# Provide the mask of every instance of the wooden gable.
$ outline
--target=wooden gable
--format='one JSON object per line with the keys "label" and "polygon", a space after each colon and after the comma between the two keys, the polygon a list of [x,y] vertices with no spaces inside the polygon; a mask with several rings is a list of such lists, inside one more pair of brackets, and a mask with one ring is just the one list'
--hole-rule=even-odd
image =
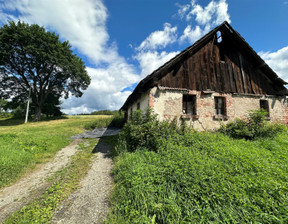
{"label": "wooden gable", "polygon": [[129,104],[139,97],[142,93],[155,86],[159,86],[180,89],[203,91],[212,91],[224,93],[256,94],[265,95],[287,95],[287,90],[284,85],[287,83],[277,76],[277,74],[272,70],[237,32],[226,22],[224,22],[186,49],[149,75],[138,84],[133,92],[128,98],[121,109],[126,109]]}
{"label": "wooden gable", "polygon": [[[212,35],[205,45],[195,52],[189,52],[179,61],[169,68],[161,78],[159,76],[158,85],[173,88],[183,88],[191,90],[204,91],[210,90],[218,92],[231,93],[258,94],[275,95],[279,95],[280,92],[285,89],[282,82],[275,80],[273,75],[268,74],[270,71],[264,69],[254,57],[252,53],[237,41],[234,40],[229,30],[220,29]],[[219,41],[218,35],[221,37]]]}

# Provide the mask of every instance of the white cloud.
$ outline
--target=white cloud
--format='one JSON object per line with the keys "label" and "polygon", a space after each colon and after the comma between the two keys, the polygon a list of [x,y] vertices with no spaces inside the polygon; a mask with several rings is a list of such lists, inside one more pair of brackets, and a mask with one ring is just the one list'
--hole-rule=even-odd
{"label": "white cloud", "polygon": [[165,23],[164,26],[164,30],[159,30],[155,31],[148,36],[140,45],[137,49],[138,50],[148,50],[152,49],[154,50],[158,48],[163,48],[167,46],[169,44],[174,43],[177,39],[177,27],[172,27],[171,24],[167,23]]}
{"label": "white cloud", "polygon": [[230,23],[230,17],[228,13],[228,5],[225,0],[219,0],[217,3],[213,0],[204,8],[200,5],[195,3],[195,1],[191,1],[192,10],[187,14],[186,19],[191,20],[195,15],[195,19],[197,23],[201,25],[205,25],[212,22],[212,24],[216,25],[226,20]]}
{"label": "white cloud", "polygon": [[124,88],[133,84],[139,81],[140,76],[135,75],[134,67],[128,64],[123,61],[118,60],[118,62],[112,63],[107,67],[103,68],[94,68],[88,67],[87,70],[91,77],[91,83],[90,85],[81,98],[70,97],[69,99],[64,101],[62,107],[68,109],[62,111],[67,111],[71,110],[70,114],[71,112],[78,110],[83,109],[83,104],[90,112],[97,109],[98,110],[108,109],[112,110],[119,109],[123,104],[128,96],[131,92],[127,91],[121,92]]}
{"label": "white cloud", "polygon": [[186,15],[191,6],[190,4],[182,5],[176,3],[176,7],[177,5],[178,7],[179,8],[177,13],[180,18],[183,19]]}
{"label": "white cloud", "polygon": [[229,22],[230,23],[231,23],[230,16],[228,13],[228,3],[227,5],[226,0],[220,0],[220,1],[216,7],[216,20],[214,21],[214,25],[217,25],[225,21]]}
{"label": "white cloud", "polygon": [[[121,92],[121,90],[139,80],[139,76],[132,65],[128,64],[123,57],[119,56],[117,50],[117,46],[113,43],[109,43],[109,35],[106,27],[107,17],[107,10],[102,0],[65,0],[61,1],[55,0],[12,0],[3,2],[0,6],[0,19],[4,24],[8,20],[19,20],[29,23],[36,23],[58,33],[61,39],[69,41],[75,49],[87,58],[91,64],[101,65],[101,69],[91,68],[86,68],[91,78],[91,84],[81,98],[71,97],[63,102],[62,109],[67,113],[79,113],[101,109],[119,109],[124,102],[127,96],[128,92]],[[13,13],[19,15],[13,17]]]}
{"label": "white cloud", "polygon": [[[112,45],[108,45],[109,36],[106,29],[107,12],[106,8],[101,0],[71,0],[67,1],[49,0],[50,1],[42,0],[31,0],[27,1],[17,0],[11,0],[0,7],[3,9],[7,9],[10,11],[18,11],[20,14],[18,18],[14,18],[14,20],[21,20],[30,23],[36,23],[45,27],[57,31],[62,39],[68,39],[72,46],[78,49],[83,54],[87,56],[93,63],[110,62],[118,57],[117,53]],[[10,19],[10,13],[7,14],[1,12],[2,21],[6,14],[7,19]]]}
{"label": "white cloud", "polygon": [[225,20],[230,21],[230,17],[228,13],[228,5],[225,0],[220,0],[217,2],[213,0],[204,8],[200,5],[196,4],[196,0],[192,0],[189,4],[181,5],[177,4],[175,5],[179,8],[177,13],[180,18],[186,18],[186,21],[189,22],[193,19],[198,23],[194,26],[189,23],[184,30],[182,35],[178,38],[177,31],[177,27],[167,23],[164,24],[164,30],[158,30],[153,32],[141,43],[139,47],[135,48],[136,52],[136,56],[133,57],[138,61],[142,70],[141,75],[143,77],[149,74],[172,58],[180,52],[174,52],[159,51],[161,50],[169,45],[177,42],[181,44],[185,42],[193,43],[200,38],[211,29],[212,26],[218,25]]}
{"label": "white cloud", "polygon": [[168,61],[179,53],[180,52],[169,52],[161,51],[163,52],[151,51],[145,51],[147,52],[142,52],[138,53],[135,57],[139,62],[142,69],[142,77],[146,77],[145,76],[150,74],[151,73],[156,69]]}
{"label": "white cloud", "polygon": [[287,82],[288,82],[288,46],[287,46],[275,52],[260,52],[258,53],[262,58],[281,78]]}
{"label": "white cloud", "polygon": [[196,41],[203,35],[203,31],[202,30],[200,27],[201,26],[196,26],[193,30],[192,28],[189,24],[185,29],[182,36],[179,39],[180,42],[183,42],[187,40],[191,43],[195,42]]}
{"label": "white cloud", "polygon": [[151,33],[139,46],[135,48],[136,54],[134,57],[140,64],[142,78],[151,73],[156,69],[168,61],[179,52],[174,52],[158,51],[164,48],[171,44],[175,43],[177,40],[177,27],[172,27],[170,23],[165,23],[163,30],[158,30]]}
{"label": "white cloud", "polygon": [[211,27],[215,27],[225,21],[231,22],[229,13],[228,12],[228,5],[226,0],[220,0],[217,2],[213,0],[205,7],[200,6],[202,5],[196,4],[196,0],[191,0],[190,10],[191,11],[187,10],[188,6],[183,6],[178,14],[180,17],[184,17],[186,12],[186,19],[188,23],[194,19],[197,25],[193,28],[189,23],[185,29],[182,35],[179,39],[180,43],[187,41],[190,43],[193,43],[209,31],[211,30]]}

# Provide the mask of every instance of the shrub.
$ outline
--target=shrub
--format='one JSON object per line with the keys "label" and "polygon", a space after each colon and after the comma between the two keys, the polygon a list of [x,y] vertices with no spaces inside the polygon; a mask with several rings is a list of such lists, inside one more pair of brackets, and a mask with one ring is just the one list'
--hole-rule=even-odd
{"label": "shrub", "polygon": [[99,118],[84,125],[84,128],[87,130],[92,130],[94,129],[107,127],[111,122],[113,118],[112,117],[108,117],[104,118],[99,117]]}
{"label": "shrub", "polygon": [[12,114],[8,112],[0,112],[0,118],[8,118],[12,117]]}
{"label": "shrub", "polygon": [[120,112],[116,113],[113,116],[113,118],[110,124],[109,123],[109,127],[123,128],[121,127],[123,127],[125,122],[124,119],[124,114],[122,113],[118,113]]}
{"label": "shrub", "polygon": [[24,118],[25,116],[25,109],[23,107],[19,106],[14,110],[13,111],[12,113],[14,118]]}
{"label": "shrub", "polygon": [[147,149],[151,151],[157,151],[162,140],[161,139],[166,137],[176,130],[176,126],[175,122],[170,123],[166,122],[159,122],[157,119],[157,115],[154,115],[152,110],[153,109],[149,108],[145,111],[138,110],[133,112],[132,116],[128,123],[124,127],[120,135],[120,142],[122,142],[119,147],[116,147],[116,149],[119,153],[126,150],[130,152],[134,151],[137,149]]}
{"label": "shrub", "polygon": [[247,119],[243,120],[241,120],[237,118],[233,121],[229,123],[226,125],[222,125],[220,129],[218,131],[229,136],[233,138],[239,139],[243,138],[245,139],[252,140],[256,138],[260,138],[273,137],[282,132],[286,130],[287,130],[284,125],[278,124],[272,124],[268,123],[267,117],[267,113],[265,110],[261,109],[259,110],[253,110],[249,112]]}
{"label": "shrub", "polygon": [[91,130],[99,128],[108,127],[122,128],[124,124],[124,116],[123,114],[118,112],[118,113],[112,116],[108,116],[104,118],[100,116],[99,118],[91,122],[88,123],[83,127],[87,130]]}

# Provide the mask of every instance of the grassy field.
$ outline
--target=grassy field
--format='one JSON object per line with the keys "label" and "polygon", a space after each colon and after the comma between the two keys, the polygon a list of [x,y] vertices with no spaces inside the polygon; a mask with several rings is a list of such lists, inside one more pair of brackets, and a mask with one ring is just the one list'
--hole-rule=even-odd
{"label": "grassy field", "polygon": [[23,121],[11,119],[2,119],[0,122],[0,188],[12,183],[21,177],[26,172],[30,169],[33,169],[37,163],[40,163],[52,157],[57,151],[66,146],[71,142],[70,137],[76,134],[83,132],[85,128],[89,129],[92,125],[94,128],[99,127],[105,127],[112,121],[112,116],[91,115],[87,116],[68,116],[62,119],[23,124]]}
{"label": "grassy field", "polygon": [[[220,133],[198,133],[187,129],[183,132],[169,129],[167,125],[162,126],[153,120],[143,124],[139,121],[130,123],[129,128],[125,128],[115,150],[119,154],[115,159],[115,165],[113,171],[115,186],[111,200],[111,209],[106,223],[166,223],[272,223],[288,223],[288,139],[287,130],[272,138],[260,138],[253,141],[249,141],[242,139],[233,139]],[[130,148],[132,143],[134,148]]]}

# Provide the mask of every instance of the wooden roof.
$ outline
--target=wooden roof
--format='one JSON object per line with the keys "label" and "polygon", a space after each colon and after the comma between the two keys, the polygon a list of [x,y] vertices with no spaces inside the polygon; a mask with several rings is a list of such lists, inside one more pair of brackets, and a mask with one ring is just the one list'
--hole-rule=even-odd
{"label": "wooden roof", "polygon": [[[233,46],[235,45],[239,50],[244,52],[247,55],[249,55],[249,60],[253,60],[253,63],[257,65],[257,69],[261,70],[260,76],[266,76],[265,78],[271,82],[270,86],[267,85],[258,77],[256,81],[261,80],[262,84],[261,88],[271,89],[271,85],[276,86],[277,91],[271,90],[269,91],[275,95],[288,95],[287,89],[283,86],[287,83],[279,77],[251,47],[240,34],[231,27],[226,21],[212,30],[199,40],[189,47],[180,53],[139,82],[139,83],[123,105],[121,110],[126,110],[128,106],[140,97],[142,93],[155,86],[162,85],[173,88],[197,90],[204,91],[206,87],[212,88],[208,85],[203,86],[194,84],[193,87],[185,84],[187,81],[184,77],[181,83],[174,81],[182,78],[179,76],[187,76],[189,80],[189,75],[182,71],[178,71],[178,79],[172,78],[176,74],[171,75],[171,71],[180,64],[188,58],[195,54],[205,47],[210,49],[214,45],[216,34],[219,31],[225,35],[229,41],[233,41]],[[215,75],[214,79],[216,80],[218,75],[218,82],[222,82],[223,88],[220,86],[211,85],[214,90],[221,92],[245,93],[245,91],[235,84],[233,88],[223,84],[223,82],[227,82],[230,81],[228,76],[227,80],[220,77],[225,75],[218,72],[219,74]],[[248,93],[258,93],[267,94],[267,91],[262,91],[251,81],[252,84]],[[217,73],[217,68],[212,68],[213,71],[209,73]],[[196,79],[199,80],[199,77],[205,73],[200,73]],[[219,70],[224,65],[219,64]],[[208,60],[204,60],[205,62],[212,64]],[[228,74],[229,65],[226,69]],[[193,60],[198,63],[197,58]],[[209,42],[213,44],[208,46]],[[195,66],[195,63],[189,67]],[[194,82],[190,79],[190,83]],[[226,38],[222,41],[225,42]]]}

